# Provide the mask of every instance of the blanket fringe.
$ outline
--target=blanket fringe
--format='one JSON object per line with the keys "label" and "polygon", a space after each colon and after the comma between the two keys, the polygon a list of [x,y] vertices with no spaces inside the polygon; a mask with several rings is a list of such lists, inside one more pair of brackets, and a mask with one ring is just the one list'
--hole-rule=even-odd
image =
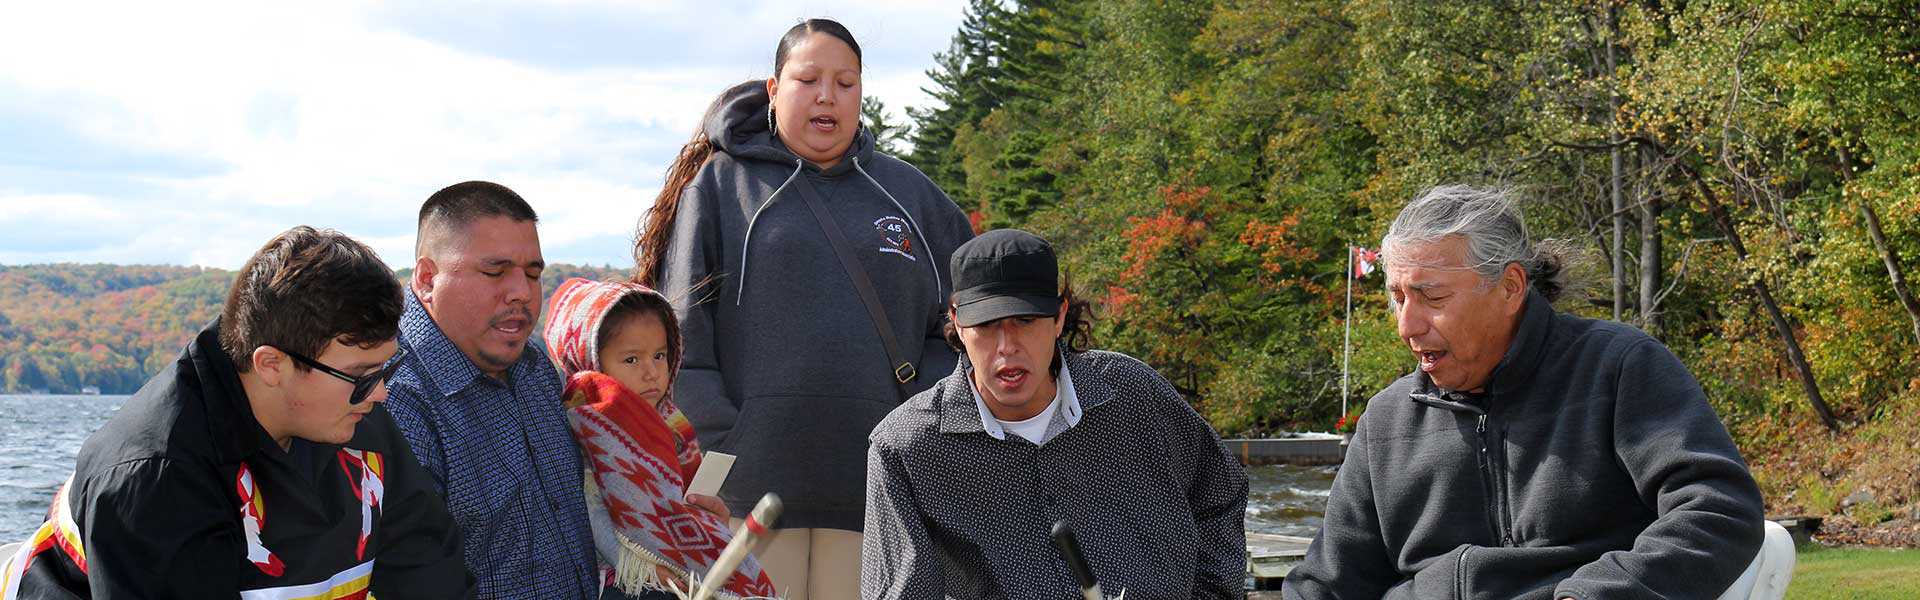
{"label": "blanket fringe", "polygon": [[[616,532],[615,537],[620,547],[619,557],[613,567],[615,577],[613,586],[631,595],[638,595],[646,591],[662,591],[672,593],[684,598],[690,590],[683,591],[669,581],[661,579],[655,566],[663,566],[683,581],[687,582],[691,589],[698,589],[702,578],[678,567],[646,548],[633,542]],[[585,479],[586,492],[589,498],[602,498],[602,491],[590,473]],[[714,595],[723,600],[752,600],[722,589]]]}

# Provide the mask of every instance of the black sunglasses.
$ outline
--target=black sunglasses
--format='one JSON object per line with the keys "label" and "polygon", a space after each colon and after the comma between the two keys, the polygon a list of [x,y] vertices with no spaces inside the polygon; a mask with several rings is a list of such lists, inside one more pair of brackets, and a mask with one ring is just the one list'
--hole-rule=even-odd
{"label": "black sunglasses", "polygon": [[371,394],[375,386],[389,380],[400,365],[399,359],[404,352],[395,355],[382,369],[361,377],[355,377],[301,354],[275,346],[297,361],[354,385],[349,400],[349,405],[357,405],[365,401]]}

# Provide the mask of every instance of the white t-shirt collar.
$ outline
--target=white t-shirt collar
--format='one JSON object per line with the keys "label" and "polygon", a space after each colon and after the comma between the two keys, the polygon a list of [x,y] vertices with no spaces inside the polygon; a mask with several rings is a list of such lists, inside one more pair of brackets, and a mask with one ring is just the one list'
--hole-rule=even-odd
{"label": "white t-shirt collar", "polygon": [[[1056,354],[1057,359],[1061,367],[1056,389],[1056,393],[1048,408],[1042,411],[1041,416],[1047,416],[1057,410],[1065,420],[1067,429],[1077,425],[1082,418],[1083,411],[1074,388],[1072,377],[1063,354]],[[985,404],[970,376],[967,383],[981,417],[982,428],[985,432],[996,439],[1003,440],[1007,439],[1007,432],[1001,421],[994,416]],[[1032,440],[1037,444],[1043,443],[1043,440]]]}

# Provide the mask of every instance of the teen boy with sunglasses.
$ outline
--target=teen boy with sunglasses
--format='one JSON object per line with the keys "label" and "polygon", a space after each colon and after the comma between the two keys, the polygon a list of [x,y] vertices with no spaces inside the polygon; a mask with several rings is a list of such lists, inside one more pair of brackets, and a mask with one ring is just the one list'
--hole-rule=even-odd
{"label": "teen boy with sunglasses", "polygon": [[236,277],[220,316],[83,444],[72,479],[57,492],[48,521],[8,559],[0,578],[0,596],[7,598],[364,598],[469,598],[474,585],[445,505],[383,407],[392,370],[403,297],[397,279],[371,249],[337,232],[301,226],[275,237],[249,260]]}

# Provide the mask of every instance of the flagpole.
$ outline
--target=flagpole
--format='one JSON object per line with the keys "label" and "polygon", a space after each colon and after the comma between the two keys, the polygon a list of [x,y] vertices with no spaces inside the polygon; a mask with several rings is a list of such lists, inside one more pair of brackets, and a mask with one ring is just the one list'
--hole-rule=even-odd
{"label": "flagpole", "polygon": [[1349,244],[1346,274],[1346,304],[1344,324],[1345,332],[1345,339],[1343,345],[1343,364],[1341,398],[1341,413],[1342,417],[1348,414],[1349,380],[1350,380],[1351,330],[1352,286],[1354,275],[1354,259],[1355,249]]}

